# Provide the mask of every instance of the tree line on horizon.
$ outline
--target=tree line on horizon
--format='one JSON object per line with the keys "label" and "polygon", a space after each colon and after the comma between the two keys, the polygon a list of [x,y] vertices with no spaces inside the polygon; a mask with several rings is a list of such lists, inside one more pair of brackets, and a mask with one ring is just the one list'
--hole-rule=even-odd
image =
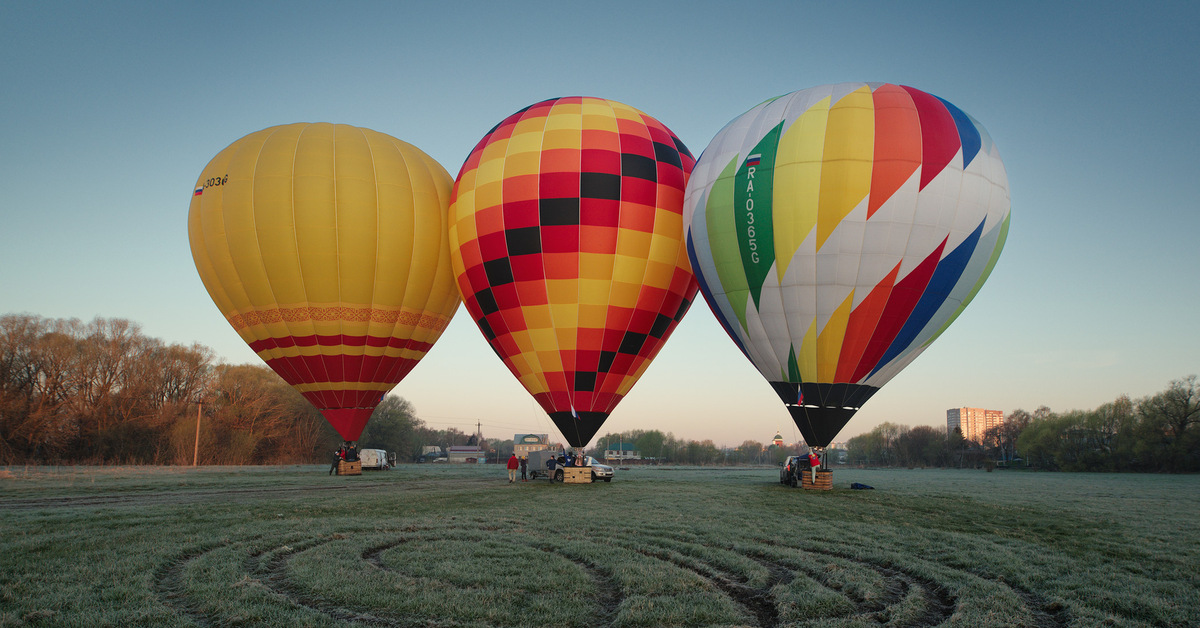
{"label": "tree line on horizon", "polygon": [[990,467],[996,464],[1052,470],[1075,471],[1200,472],[1200,384],[1193,375],[1170,382],[1166,389],[1134,401],[1125,395],[1094,409],[1056,413],[1044,405],[1031,413],[1019,408],[1008,414],[1002,424],[987,430],[978,443],[965,438],[957,428],[948,434],[945,427],[921,426],[912,427],[886,422],[847,442],[847,463],[859,465],[909,467]]}
{"label": "tree line on horizon", "polygon": [[[0,464],[109,464],[224,465],[326,462],[342,440],[317,409],[265,365],[217,363],[212,350],[197,343],[190,346],[168,344],[143,334],[138,325],[127,320],[97,318],[87,324],[75,319],[50,319],[28,314],[0,315]],[[421,443],[465,444],[470,436],[454,429],[433,431],[417,420],[409,402],[389,396],[376,412],[398,419],[363,433],[386,436],[385,427],[405,424],[418,456]]]}
{"label": "tree line on horizon", "polygon": [[[230,365],[216,361],[212,350],[197,343],[185,347],[145,336],[137,325],[124,319],[48,319],[29,314],[0,315],[0,464],[193,464],[283,464],[325,462],[341,440],[316,409],[265,365]],[[939,427],[884,424],[847,442],[847,463],[877,466],[981,466],[989,461],[1021,462],[1044,469],[1115,471],[1200,471],[1200,386],[1195,375],[1171,382],[1166,390],[1135,401],[1123,396],[1094,410],[1057,414],[1042,406],[1031,414],[1017,409],[977,444]],[[589,453],[598,458],[615,443],[632,443],[644,458],[675,464],[779,464],[786,456],[807,452],[803,444],[779,447],[749,440],[736,447],[720,447],[710,440],[690,440],[656,430],[638,430],[601,436]],[[400,461],[419,461],[423,447],[473,444],[475,436],[453,428],[433,430],[420,419],[410,401],[387,395],[376,410],[360,438],[360,447],[395,451]],[[513,440],[493,440],[488,446],[491,460],[504,459],[513,452]]]}

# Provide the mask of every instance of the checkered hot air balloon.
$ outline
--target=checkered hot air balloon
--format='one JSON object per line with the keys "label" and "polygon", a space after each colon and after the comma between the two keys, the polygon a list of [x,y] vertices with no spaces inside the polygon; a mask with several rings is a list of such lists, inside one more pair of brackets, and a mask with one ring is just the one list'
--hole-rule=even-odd
{"label": "checkered hot air balloon", "polygon": [[422,358],[445,329],[460,302],[450,267],[445,217],[452,181],[446,169],[414,146],[373,130],[344,125],[301,123],[268,128],[243,137],[224,149],[204,168],[193,194],[187,223],[192,254],[203,283],[223,315],[262,360],[320,410],[343,439],[356,441],[377,404]]}
{"label": "checkered hot air balloon", "polygon": [[690,259],[708,303],[731,338],[777,391],[809,445],[826,446],[865,401],[941,334],[971,300],[994,266],[1008,232],[1010,201],[1005,169],[989,136],[978,122],[947,101],[913,88],[881,83],[843,83],[798,91],[760,104],[731,122],[714,137],[697,164],[687,188],[684,215]]}
{"label": "checkered hot air balloon", "polygon": [[463,165],[455,183],[450,210],[451,259],[466,308],[503,362],[550,416],[573,447],[584,447],[652,360],[693,301],[697,288],[683,245],[682,205],[685,183],[695,161],[681,141],[659,121],[631,107],[601,98],[569,97],[539,102],[506,118],[480,141]]}

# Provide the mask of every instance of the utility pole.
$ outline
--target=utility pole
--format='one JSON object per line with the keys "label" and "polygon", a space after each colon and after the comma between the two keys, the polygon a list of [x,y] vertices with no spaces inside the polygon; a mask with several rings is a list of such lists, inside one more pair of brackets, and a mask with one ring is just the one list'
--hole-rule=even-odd
{"label": "utility pole", "polygon": [[202,400],[197,401],[198,406],[196,430],[193,463],[193,467],[197,466],[198,456],[198,446],[200,434],[200,429],[202,409]]}

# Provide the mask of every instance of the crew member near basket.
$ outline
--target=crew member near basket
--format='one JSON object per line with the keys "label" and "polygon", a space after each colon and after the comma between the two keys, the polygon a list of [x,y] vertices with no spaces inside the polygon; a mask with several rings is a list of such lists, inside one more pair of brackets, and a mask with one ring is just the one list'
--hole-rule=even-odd
{"label": "crew member near basket", "polygon": [[517,470],[520,464],[518,459],[514,452],[507,461],[507,467],[509,483],[515,482]]}

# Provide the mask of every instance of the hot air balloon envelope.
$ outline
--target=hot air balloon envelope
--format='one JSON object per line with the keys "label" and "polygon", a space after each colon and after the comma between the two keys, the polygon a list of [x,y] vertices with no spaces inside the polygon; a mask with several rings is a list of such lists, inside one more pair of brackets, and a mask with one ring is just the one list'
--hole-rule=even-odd
{"label": "hot air balloon envelope", "polygon": [[685,183],[694,161],[684,145],[660,122],[629,106],[600,98],[570,97],[539,102],[506,118],[481,140],[465,162],[454,185],[450,230],[454,270],[467,310],[504,363],[555,422],[571,446],[584,447],[655,356],[693,300],[697,288],[683,246],[682,202]]}
{"label": "hot air balloon envelope", "polygon": [[689,255],[704,295],[723,327],[783,400],[809,445],[827,446],[859,407],[945,330],[971,300],[992,269],[1006,238],[1009,218],[1009,193],[1004,167],[990,137],[978,122],[947,101],[909,87],[875,83],[843,83],[798,91],[758,105],[723,128],[704,151],[687,186],[685,217]]}
{"label": "hot air balloon envelope", "polygon": [[202,281],[216,305],[241,337],[266,363],[319,409],[345,440],[356,440],[379,400],[415,366],[445,329],[459,302],[450,267],[445,215],[452,183],[448,172],[419,149],[379,132],[345,125],[302,123],[268,128],[241,138],[219,153],[204,169],[193,192],[188,221],[191,250]]}

